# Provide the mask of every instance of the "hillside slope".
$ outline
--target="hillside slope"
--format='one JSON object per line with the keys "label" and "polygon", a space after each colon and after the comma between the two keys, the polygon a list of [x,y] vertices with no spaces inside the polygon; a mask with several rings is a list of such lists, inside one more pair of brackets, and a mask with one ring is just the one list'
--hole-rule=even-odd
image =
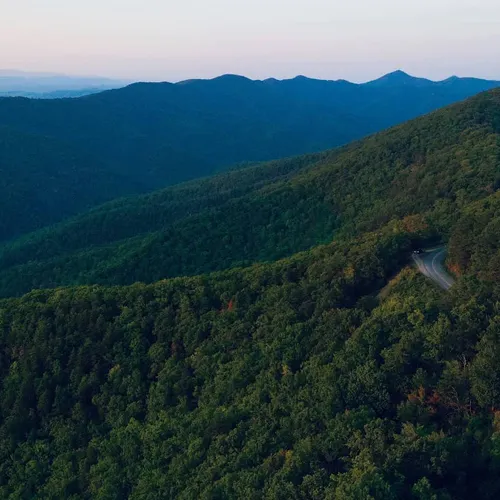
{"label": "hillside slope", "polygon": [[322,243],[376,229],[388,221],[419,213],[426,215],[435,232],[446,237],[462,208],[472,201],[486,197],[498,188],[500,181],[500,90],[495,90],[343,148],[322,154],[275,162],[164,190],[154,194],[105,205],[71,221],[25,237],[0,249],[0,294],[6,296],[26,292],[32,288],[74,284],[128,284],[138,281],[152,282],[167,277],[203,273],[258,261],[274,260]]}
{"label": "hillside slope", "polygon": [[450,251],[449,260],[450,266],[459,274],[470,273],[479,274],[484,280],[498,282],[500,278],[500,192],[498,191],[490,196],[467,206],[453,229],[450,240]]}
{"label": "hillside slope", "polygon": [[[324,246],[283,261],[193,278],[179,278],[154,284],[111,288],[89,287],[34,292],[22,298],[0,301],[0,494],[1,498],[228,499],[312,500],[344,498],[401,499],[495,499],[500,493],[499,439],[498,290],[471,277],[461,279],[449,297],[404,265],[411,247],[427,235],[425,224],[418,217],[391,224],[351,241]],[[387,295],[379,302],[374,294],[392,278]]]}
{"label": "hillside slope", "polygon": [[39,136],[22,133],[0,126],[0,241],[28,232],[58,221],[66,215],[85,211],[98,204],[131,191],[143,188],[139,185],[135,185],[128,179],[118,174],[112,174],[105,165],[83,150],[79,151],[72,147],[45,136]]}
{"label": "hillside slope", "polygon": [[[0,98],[0,125],[16,133],[46,138],[52,142],[54,160],[64,156],[64,151],[70,150],[76,155],[83,151],[88,159],[87,169],[104,166],[116,181],[107,199],[120,195],[147,191],[207,175],[243,161],[253,162],[318,151],[340,145],[499,85],[498,82],[455,78],[440,82],[417,79],[401,73],[393,73],[378,81],[360,85],[340,81],[336,82],[307,79],[253,81],[240,77],[228,75],[208,81],[196,80],[174,84],[135,84],[128,87],[76,99],[34,100],[19,98]],[[52,192],[63,193],[66,187],[64,177],[54,176],[41,161],[37,177],[22,174],[24,167],[23,154],[35,155],[28,141],[27,146],[11,156],[12,168],[21,171],[21,177],[9,185],[9,191],[20,194],[41,190],[36,182],[38,177],[46,176]],[[63,196],[53,195],[61,219],[73,215],[93,197],[98,199],[106,189],[75,183],[76,188],[71,191],[72,204]],[[53,218],[29,220],[35,208],[30,206],[30,197],[24,196],[27,213],[22,212],[5,223],[9,225],[0,239],[8,239],[18,232],[16,227],[43,226],[53,222]],[[63,173],[66,166],[63,160],[54,163],[54,168]],[[0,191],[0,198],[6,197],[6,192]]]}

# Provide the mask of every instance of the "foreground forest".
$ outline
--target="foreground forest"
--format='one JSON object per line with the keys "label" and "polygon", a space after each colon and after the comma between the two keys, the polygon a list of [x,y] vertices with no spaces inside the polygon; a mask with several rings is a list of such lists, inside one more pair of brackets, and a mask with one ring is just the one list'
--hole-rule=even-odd
{"label": "foreground forest", "polygon": [[[494,91],[338,150],[256,166],[136,198],[115,201],[58,226],[28,236],[3,247],[0,256],[2,299],[0,303],[0,497],[16,499],[296,499],[411,500],[495,499],[500,496],[500,296],[500,91]],[[448,294],[438,288],[412,266],[411,250],[445,243],[448,247],[447,262],[457,281]],[[36,286],[88,283],[84,286],[33,291],[21,297],[12,297]]]}
{"label": "foreground forest", "polygon": [[211,80],[196,80],[178,83],[136,84],[120,89],[74,99],[50,99],[0,98],[0,212],[2,216],[0,227],[1,242],[65,219],[118,196],[151,191],[176,183],[205,176],[243,162],[254,162],[319,151],[340,145],[500,85],[500,82],[455,77],[439,83],[413,77],[397,72],[376,81],[360,85],[342,81],[323,81],[300,77],[290,80],[252,81],[232,74]]}
{"label": "foreground forest", "polygon": [[198,277],[173,279],[152,285],[110,288],[96,286],[34,292],[24,297],[1,301],[0,494],[1,498],[200,499],[230,498],[309,499],[339,498],[358,499],[442,499],[497,498],[500,493],[500,401],[498,357],[499,335],[498,284],[464,274],[448,296],[406,264],[412,246],[424,244],[430,233],[422,218],[411,217],[344,244],[333,243],[279,262]]}

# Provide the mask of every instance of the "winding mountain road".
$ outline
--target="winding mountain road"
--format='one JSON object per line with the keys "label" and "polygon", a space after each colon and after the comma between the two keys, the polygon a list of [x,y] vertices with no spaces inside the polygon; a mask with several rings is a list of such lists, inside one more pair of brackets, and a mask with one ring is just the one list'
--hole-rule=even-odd
{"label": "winding mountain road", "polygon": [[420,254],[413,254],[413,258],[420,272],[429,278],[444,290],[449,290],[454,283],[454,279],[449,275],[444,266],[444,262],[446,255],[446,247],[440,247],[436,249],[427,250]]}

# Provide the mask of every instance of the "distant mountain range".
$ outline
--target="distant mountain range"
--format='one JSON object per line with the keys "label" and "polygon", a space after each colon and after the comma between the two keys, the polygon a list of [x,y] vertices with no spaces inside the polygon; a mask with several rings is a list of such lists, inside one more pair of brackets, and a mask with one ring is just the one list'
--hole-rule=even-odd
{"label": "distant mountain range", "polygon": [[92,87],[73,90],[58,90],[47,92],[16,91],[0,92],[0,97],[24,97],[34,99],[50,99],[73,98],[81,97],[97,93],[114,88],[119,88],[120,86],[114,87]]}
{"label": "distant mountain range", "polygon": [[[289,80],[253,81],[240,76],[227,75],[211,80],[193,80],[177,83],[138,83],[122,88],[74,99],[46,99],[0,98],[0,167],[4,181],[0,186],[0,210],[4,215],[0,229],[0,240],[55,222],[96,204],[123,195],[149,191],[183,181],[208,175],[242,162],[255,162],[324,150],[344,144],[497,86],[500,82],[473,79],[451,78],[439,83],[413,77],[399,71],[365,84],[310,79],[302,76]],[[87,181],[79,182],[82,161],[88,166],[83,176]],[[49,204],[45,196],[33,195],[48,190],[52,193]],[[25,143],[13,138],[25,135],[31,139]],[[105,190],[99,179],[105,179]],[[26,207],[21,211],[14,207]]]}
{"label": "distant mountain range", "polygon": [[122,81],[99,77],[75,76],[71,76],[52,73],[46,73],[26,72],[15,70],[0,70],[0,96],[19,96],[41,98],[77,97],[105,90],[123,87],[129,82]]}

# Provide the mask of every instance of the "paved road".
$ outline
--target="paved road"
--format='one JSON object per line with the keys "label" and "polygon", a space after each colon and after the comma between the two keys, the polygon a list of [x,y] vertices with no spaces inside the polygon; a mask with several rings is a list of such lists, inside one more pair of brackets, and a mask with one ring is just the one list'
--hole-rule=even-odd
{"label": "paved road", "polygon": [[454,283],[454,279],[448,274],[444,267],[444,262],[446,255],[446,247],[441,247],[439,248],[425,251],[419,255],[413,254],[413,258],[419,269],[424,275],[428,277],[445,290],[449,290]]}

